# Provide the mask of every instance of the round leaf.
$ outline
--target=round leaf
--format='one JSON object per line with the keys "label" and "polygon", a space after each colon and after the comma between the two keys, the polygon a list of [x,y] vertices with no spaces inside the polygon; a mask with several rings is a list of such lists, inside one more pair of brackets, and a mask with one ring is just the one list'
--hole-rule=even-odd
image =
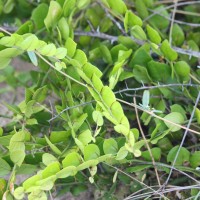
{"label": "round leaf", "polygon": [[[169,114],[164,117],[164,119],[165,119],[174,123],[179,124],[179,125],[184,123],[184,118],[180,113],[176,112],[173,112]],[[164,121],[164,122],[166,125],[171,131],[171,132],[175,132],[181,129],[181,128],[171,123]]]}

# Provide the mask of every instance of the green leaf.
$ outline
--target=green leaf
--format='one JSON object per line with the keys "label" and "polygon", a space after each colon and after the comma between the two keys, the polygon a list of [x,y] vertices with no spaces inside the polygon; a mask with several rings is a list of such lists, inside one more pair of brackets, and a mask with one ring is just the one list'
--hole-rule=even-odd
{"label": "green leaf", "polygon": [[[35,165],[31,164],[23,164],[19,167],[17,169],[17,174],[22,175],[32,175],[36,172],[38,171],[38,166],[34,164]],[[26,158],[25,156],[25,160],[26,162]]]}
{"label": "green leaf", "polygon": [[53,175],[49,177],[38,181],[37,180],[36,185],[40,186],[40,189],[46,191],[48,191],[52,189],[54,185],[54,183],[57,177],[55,176],[57,175]]}
{"label": "green leaf", "polygon": [[147,30],[147,33],[150,40],[152,42],[156,44],[160,44],[161,42],[161,38],[158,32],[149,25],[146,26]]}
{"label": "green leaf", "polygon": [[45,18],[48,12],[48,5],[44,3],[41,3],[33,10],[31,18],[33,20],[36,27],[36,29],[40,29],[44,27],[45,26],[44,21]]}
{"label": "green leaf", "polygon": [[27,51],[28,55],[30,59],[33,64],[33,65],[38,66],[38,61],[34,51]]}
{"label": "green leaf", "polygon": [[81,156],[77,153],[76,152],[72,152],[68,154],[67,155],[62,162],[63,168],[65,168],[69,166],[77,166],[81,164],[82,160]]}
{"label": "green leaf", "polygon": [[38,47],[37,50],[39,53],[45,56],[49,56],[50,57],[55,55],[57,51],[56,46],[54,44],[50,43],[51,44],[45,44],[41,46]]}
{"label": "green leaf", "polygon": [[105,154],[113,154],[113,155],[117,154],[118,149],[118,145],[116,141],[112,138],[108,139],[105,139],[103,145],[103,149]]}
{"label": "green leaf", "polygon": [[[184,165],[185,162],[189,162],[190,157],[190,153],[186,148],[182,147],[181,148],[177,158],[175,165]],[[174,147],[170,150],[170,151],[167,156],[167,162],[169,162],[173,163],[176,155],[178,151],[179,147],[180,146],[176,146]]]}
{"label": "green leaf", "polygon": [[10,173],[11,169],[10,165],[4,160],[1,158],[0,159],[0,175],[1,177],[6,175]]}
{"label": "green leaf", "polygon": [[61,71],[61,70],[66,68],[66,64],[63,62],[56,62],[55,64],[55,68],[57,71]]}
{"label": "green leaf", "polygon": [[[172,122],[180,125],[184,123],[184,118],[180,113],[176,112],[173,112],[169,114],[164,117],[164,119],[165,119]],[[171,131],[171,132],[175,132],[181,129],[181,128],[175,125],[165,121],[164,122],[166,125]]]}
{"label": "green leaf", "polygon": [[67,53],[67,49],[63,47],[60,47],[56,49],[56,52],[54,56],[58,59],[64,59],[66,57]]}
{"label": "green leaf", "polygon": [[105,104],[109,107],[111,107],[111,106],[116,100],[115,96],[113,92],[108,86],[104,86],[101,92],[101,94]]}
{"label": "green leaf", "polygon": [[82,0],[77,2],[77,7],[80,9],[84,9],[85,8],[90,4],[91,0]]}
{"label": "green leaf", "polygon": [[93,144],[90,144],[84,148],[84,160],[86,161],[98,158],[100,155],[100,151],[97,145]]}
{"label": "green leaf", "polygon": [[111,105],[111,107],[110,108],[113,115],[117,120],[120,124],[121,123],[124,117],[124,112],[120,103],[116,101]]}
{"label": "green leaf", "polygon": [[76,0],[67,0],[69,1],[65,1],[63,7],[63,15],[66,17],[70,16],[71,13],[75,10]]}
{"label": "green leaf", "polygon": [[[171,78],[171,70],[170,66],[164,63],[157,62],[152,60],[148,64],[148,68],[147,66],[148,72],[149,74],[152,79],[152,80],[165,83],[166,82],[170,80]],[[159,75],[162,74],[162,76]]]}
{"label": "green leaf", "polygon": [[99,47],[101,55],[106,63],[111,64],[113,63],[111,54],[107,46],[106,45],[102,45]]}
{"label": "green leaf", "polygon": [[95,139],[92,137],[92,134],[90,130],[88,129],[84,131],[78,136],[78,140],[82,142],[84,146],[85,145],[86,146],[87,145],[93,140]]}
{"label": "green leaf", "polygon": [[40,103],[44,101],[46,98],[48,90],[47,86],[46,85],[42,87],[37,89],[34,93],[32,99],[35,100],[35,101]]}
{"label": "green leaf", "polygon": [[13,0],[7,0],[4,4],[4,5],[3,9],[4,13],[8,14],[9,13],[12,11],[15,5],[15,1]]}
{"label": "green leaf", "polygon": [[141,40],[147,40],[147,39],[146,35],[144,31],[139,25],[136,25],[132,27],[131,30],[131,35],[135,38]]}
{"label": "green leaf", "polygon": [[82,50],[78,49],[77,49],[74,56],[73,55],[73,59],[77,60],[80,64],[82,66],[87,63],[87,59],[86,55]]}
{"label": "green leaf", "polygon": [[101,80],[100,81],[100,77],[99,79],[95,74],[96,73],[93,73],[92,78],[92,82],[95,89],[99,92],[101,92],[102,88],[103,88],[103,84]]}
{"label": "green leaf", "polygon": [[136,25],[142,26],[143,24],[143,23],[140,17],[136,16],[131,10],[127,10],[125,15],[124,22],[125,31],[128,32],[128,28],[132,28],[135,24]]}
{"label": "green leaf", "polygon": [[[10,154],[10,158],[12,161],[14,163],[19,166],[23,163],[25,156],[25,151],[24,150],[17,150],[15,151],[11,151]],[[23,149],[23,145],[22,148]]]}
{"label": "green leaf", "polygon": [[[157,30],[163,30],[167,28],[169,26],[170,22],[168,19],[165,19],[170,17],[170,15],[167,11],[164,6],[158,6],[160,7],[156,7],[154,10],[154,12],[159,12],[160,15],[155,15],[150,18],[149,21],[152,26],[157,28]],[[163,16],[160,16],[161,15]]]}
{"label": "green leaf", "polygon": [[149,90],[145,90],[143,93],[142,100],[142,106],[143,106],[148,108],[149,106],[149,102],[150,94]]}
{"label": "green leaf", "polygon": [[23,187],[19,187],[15,189],[14,192],[14,197],[18,200],[23,199],[25,195],[25,192]]}
{"label": "green leaf", "polygon": [[129,167],[125,170],[129,173],[134,173],[142,171],[145,169],[147,169],[151,167],[153,165],[147,165],[143,164],[145,165],[138,165],[133,167]]}
{"label": "green leaf", "polygon": [[147,18],[149,14],[146,6],[144,2],[145,1],[137,0],[135,1],[135,5],[136,11],[137,11],[139,16],[143,19]]}
{"label": "green leaf", "polygon": [[56,162],[54,162],[50,164],[41,172],[42,178],[43,179],[47,178],[54,175],[58,172],[60,171],[60,164],[57,160]]}
{"label": "green leaf", "polygon": [[4,128],[0,127],[0,138],[3,134],[3,129]]}
{"label": "green leaf", "polygon": [[125,126],[121,124],[117,124],[119,125],[114,126],[115,131],[122,134],[126,136],[129,134],[130,130],[130,129]]}
{"label": "green leaf", "polygon": [[57,161],[57,158],[53,156],[53,155],[48,153],[44,153],[42,157],[42,161],[46,166],[52,163]]}
{"label": "green leaf", "polygon": [[148,62],[152,60],[152,58],[149,54],[148,48],[147,50],[144,48],[141,47],[137,50],[136,50],[130,62],[130,67],[134,68],[137,65],[144,66],[142,67],[147,67]]}
{"label": "green leaf", "polygon": [[27,190],[33,186],[34,186],[37,181],[40,180],[41,180],[41,175],[37,174],[38,175],[35,175],[27,179],[22,183],[24,184],[22,184],[24,189]]}
{"label": "green leaf", "polygon": [[190,160],[190,164],[192,168],[196,168],[200,166],[200,151],[195,151],[195,152],[191,154],[190,158],[189,162]]}
{"label": "green leaf", "polygon": [[197,123],[200,124],[200,111],[197,107],[195,110],[195,115],[197,119]]}
{"label": "green leaf", "polygon": [[120,14],[124,14],[126,12],[127,8],[125,3],[121,0],[107,0],[108,3],[111,9],[116,12]]}
{"label": "green leaf", "polygon": [[36,190],[32,191],[30,195],[28,197],[29,200],[47,200],[47,196],[45,192],[40,190],[39,188],[38,190]]}
{"label": "green leaf", "polygon": [[116,159],[117,160],[122,160],[128,155],[128,151],[124,145],[123,147],[121,147],[117,154]]}
{"label": "green leaf", "polygon": [[39,40],[38,39],[34,34],[32,34],[28,35],[27,37],[25,37],[23,41],[19,42],[17,42],[17,47],[18,45],[21,49],[29,51],[34,51],[37,47],[38,49],[39,44]]}
{"label": "green leaf", "polygon": [[52,151],[58,155],[61,155],[63,153],[52,143],[51,142],[45,135],[45,137],[46,141],[52,150]]}
{"label": "green leaf", "polygon": [[168,40],[164,40],[161,45],[160,50],[161,48],[161,51],[166,58],[170,61],[175,61],[177,59],[178,55],[176,51],[171,48],[169,43]]}
{"label": "green leaf", "polygon": [[17,56],[22,53],[22,51],[18,49],[14,48],[7,48],[5,49],[0,51],[0,69],[2,69],[6,67],[10,62],[12,58]]}
{"label": "green leaf", "polygon": [[10,141],[9,148],[10,153],[10,157],[13,162],[19,166],[21,165],[25,157],[25,146],[24,142],[26,133],[25,131],[20,131],[16,133],[15,133],[12,137]]}
{"label": "green leaf", "polygon": [[173,148],[173,147],[172,143],[168,137],[165,137],[161,139],[158,141],[158,147],[161,148],[162,151],[168,151]]}
{"label": "green leaf", "polygon": [[51,27],[55,26],[59,19],[62,13],[62,9],[60,5],[60,4],[55,1],[50,1],[50,4],[48,12],[46,18],[44,19],[44,23],[47,29],[49,29]]}
{"label": "green leaf", "polygon": [[20,26],[16,32],[18,34],[22,35],[27,33],[28,34],[32,32],[33,30],[33,21],[29,20],[28,20]]}
{"label": "green leaf", "polygon": [[62,141],[67,141],[70,135],[70,132],[68,131],[52,131],[50,134],[50,141],[55,144],[55,143],[64,142]]}
{"label": "green leaf", "polygon": [[172,39],[173,43],[177,46],[181,46],[185,40],[185,36],[183,31],[181,27],[177,24],[173,24],[172,31]]}
{"label": "green leaf", "polygon": [[75,176],[77,172],[77,167],[73,166],[69,166],[64,168],[63,169],[56,173],[56,177],[59,178],[66,178],[70,176]]}
{"label": "green leaf", "polygon": [[97,125],[98,126],[102,126],[103,124],[103,120],[102,113],[98,111],[93,111],[92,116],[94,121]]}
{"label": "green leaf", "polygon": [[85,162],[84,162],[77,167],[78,172],[79,171],[82,171],[83,170],[97,165],[99,162],[97,159],[91,159],[93,160],[89,160]]}
{"label": "green leaf", "polygon": [[[160,160],[161,156],[161,149],[157,147],[153,148],[152,147],[151,152],[153,157],[155,161],[156,161]],[[146,160],[148,161],[152,161],[152,159],[149,151],[147,150],[148,151],[143,151],[141,156]]]}
{"label": "green leaf", "polygon": [[185,110],[181,105],[177,104],[172,104],[174,105],[170,106],[171,112],[179,112],[184,118],[184,120],[187,120],[186,111]]}
{"label": "green leaf", "polygon": [[99,79],[102,75],[102,72],[96,67],[93,65],[89,63],[87,63],[83,66],[83,70],[87,77],[91,79],[94,73]]}
{"label": "green leaf", "polygon": [[16,40],[15,39],[14,34],[10,36],[5,36],[0,39],[0,44],[7,47],[13,47],[15,44]]}
{"label": "green leaf", "polygon": [[68,37],[68,39],[66,41],[65,46],[67,50],[68,55],[71,57],[73,57],[76,51],[76,48],[77,44],[71,39],[73,38]]}
{"label": "green leaf", "polygon": [[67,40],[69,36],[70,32],[70,29],[67,21],[66,18],[62,17],[59,21],[58,23],[58,27],[60,32],[63,39]]}
{"label": "green leaf", "polygon": [[149,83],[151,82],[151,78],[148,73],[147,69],[144,67],[139,65],[135,65],[133,71],[134,77],[139,83],[143,82],[141,83]]}
{"label": "green leaf", "polygon": [[181,79],[182,80],[184,81],[185,79],[186,81],[190,80],[190,67],[187,62],[183,61],[179,61],[174,64],[174,68],[176,73]]}

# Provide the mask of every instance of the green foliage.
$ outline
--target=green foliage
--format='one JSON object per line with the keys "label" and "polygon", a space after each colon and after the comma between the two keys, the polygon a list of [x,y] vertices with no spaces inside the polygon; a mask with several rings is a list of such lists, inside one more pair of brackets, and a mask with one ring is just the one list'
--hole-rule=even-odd
{"label": "green foliage", "polygon": [[[157,169],[160,177],[169,173],[170,165],[174,163],[178,170],[176,176],[178,181],[170,179],[170,185],[189,184],[200,176],[198,169],[200,162],[198,157],[200,113],[197,100],[199,85],[198,53],[200,44],[198,37],[199,30],[176,24],[170,27],[168,18],[170,17],[165,5],[155,0],[136,0],[132,1],[112,0],[93,1],[87,0],[47,0],[31,2],[9,0],[0,2],[1,25],[0,30],[0,81],[9,86],[0,89],[0,94],[9,90],[18,91],[18,86],[23,87],[25,91],[24,100],[18,103],[8,101],[3,104],[13,113],[11,122],[0,127],[0,177],[0,198],[13,199],[50,199],[49,194],[61,194],[66,187],[73,195],[77,195],[91,187],[95,195],[100,191],[100,199],[121,199],[133,193],[144,189],[143,186],[151,183],[150,187],[157,185],[155,173]],[[17,56],[35,66],[33,71],[21,72],[14,70],[11,60]],[[16,174],[28,174],[31,176],[19,185],[15,184]],[[179,177],[178,171],[183,171],[190,174],[193,179],[184,181]],[[190,132],[185,140],[184,147],[180,146],[185,129]],[[190,198],[190,192],[180,192],[183,198]],[[176,198],[176,194],[172,197],[164,192],[166,199]],[[186,16],[184,20],[188,22],[195,20]],[[7,182],[3,177],[10,173],[10,177]],[[185,10],[192,11],[196,9],[186,6]],[[133,102],[133,96],[137,97],[137,106]],[[145,184],[135,185],[135,179]],[[118,188],[122,188],[124,193],[118,192]],[[139,111],[136,113],[134,107]]]}

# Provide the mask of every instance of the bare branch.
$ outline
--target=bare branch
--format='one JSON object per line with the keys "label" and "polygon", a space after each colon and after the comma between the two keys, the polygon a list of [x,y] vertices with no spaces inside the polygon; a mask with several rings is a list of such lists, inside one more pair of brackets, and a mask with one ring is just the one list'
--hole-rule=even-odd
{"label": "bare branch", "polygon": [[[111,40],[109,41],[114,42],[118,41],[118,36],[114,36],[99,32],[89,32],[79,31],[75,31],[75,33],[74,34],[78,36],[87,36],[100,38],[106,40]],[[189,50],[191,49],[184,49],[177,47],[172,46],[173,49],[178,53],[186,55],[195,57],[200,58],[200,52]],[[141,40],[139,40],[135,38],[129,36],[133,41],[140,45],[142,45],[146,42],[145,41]]]}
{"label": "bare branch", "polygon": [[163,88],[170,87],[200,87],[200,85],[198,84],[182,84],[177,83],[173,84],[166,84],[162,85],[150,86],[146,86],[135,88],[127,88],[120,90],[116,92],[115,93],[115,94],[120,93],[128,92],[133,91],[137,91],[149,89]]}

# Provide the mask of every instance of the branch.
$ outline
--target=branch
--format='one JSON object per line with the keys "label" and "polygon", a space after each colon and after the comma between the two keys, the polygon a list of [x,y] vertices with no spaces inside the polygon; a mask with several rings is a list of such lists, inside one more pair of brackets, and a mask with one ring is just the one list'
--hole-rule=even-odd
{"label": "branch", "polygon": [[200,85],[198,84],[182,84],[177,83],[173,84],[166,84],[162,85],[150,86],[146,86],[135,88],[128,88],[120,90],[116,92],[115,93],[115,94],[120,93],[128,92],[133,91],[137,91],[149,89],[163,88],[168,87],[200,87]]}
{"label": "branch", "polygon": [[74,35],[79,36],[86,36],[100,38],[106,40],[110,40],[111,42],[115,42],[119,39],[118,38],[117,36],[113,36],[99,32],[93,32],[95,31],[89,32],[80,31],[76,31],[75,30]]}
{"label": "branch", "polygon": [[[99,38],[106,40],[111,40],[109,41],[114,42],[118,41],[118,36],[114,36],[99,32],[88,32],[80,31],[76,31],[73,33],[77,36],[87,36]],[[186,55],[195,57],[199,58],[200,56],[200,52],[189,50],[191,49],[184,49],[177,47],[173,47],[175,46],[171,47],[178,53]],[[139,40],[135,38],[129,36],[133,41],[140,45],[142,45],[146,42],[145,41],[141,40]]]}

